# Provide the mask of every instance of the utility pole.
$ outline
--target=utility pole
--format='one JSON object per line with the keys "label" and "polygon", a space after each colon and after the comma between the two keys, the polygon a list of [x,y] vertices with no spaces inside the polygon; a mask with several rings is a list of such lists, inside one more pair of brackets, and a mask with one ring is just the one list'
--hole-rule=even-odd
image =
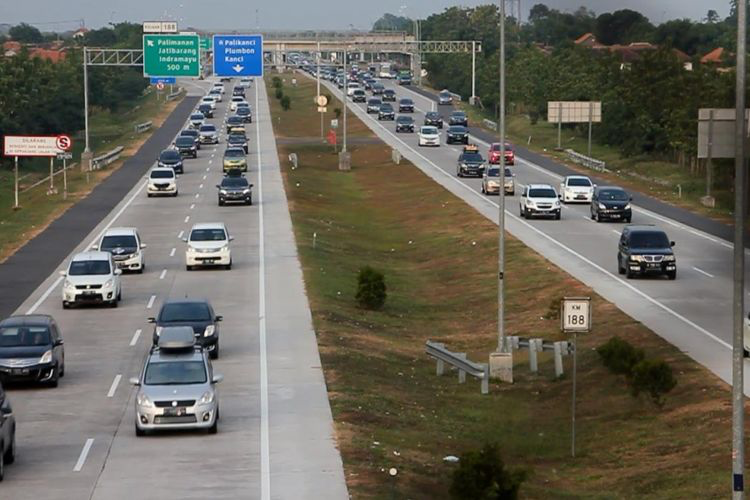
{"label": "utility pole", "polygon": [[344,72],[343,100],[343,140],[342,153],[347,153],[347,121],[348,95],[348,53],[347,49],[344,49],[344,58],[343,62]]}
{"label": "utility pole", "polygon": [[88,84],[88,78],[87,61],[88,57],[87,52],[87,47],[83,47],[83,54],[84,106],[85,141],[85,146],[84,151],[81,156],[81,170],[88,172],[91,167],[91,161],[93,156],[90,148],[89,131],[89,107]]}
{"label": "utility pole", "polygon": [[[321,95],[320,90],[320,60],[321,56],[320,47],[320,43],[318,40],[317,45],[317,55],[316,59],[317,65],[316,80],[317,84],[316,99]],[[322,142],[324,139],[324,113],[319,113],[321,118],[320,125],[320,136]]]}

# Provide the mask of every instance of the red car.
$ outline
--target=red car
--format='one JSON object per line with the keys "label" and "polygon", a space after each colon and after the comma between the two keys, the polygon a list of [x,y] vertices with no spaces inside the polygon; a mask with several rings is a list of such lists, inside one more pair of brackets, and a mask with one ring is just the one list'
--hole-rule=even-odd
{"label": "red car", "polygon": [[[490,147],[488,154],[489,164],[500,164],[500,153],[501,147],[500,143],[493,143]],[[515,159],[514,152],[513,148],[511,144],[506,143],[505,148],[505,165],[514,165]]]}

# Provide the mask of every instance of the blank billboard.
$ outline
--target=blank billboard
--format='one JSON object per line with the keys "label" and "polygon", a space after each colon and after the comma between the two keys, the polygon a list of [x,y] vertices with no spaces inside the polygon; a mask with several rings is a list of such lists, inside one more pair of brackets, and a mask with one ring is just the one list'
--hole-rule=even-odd
{"label": "blank billboard", "polygon": [[602,119],[601,108],[601,101],[592,102],[580,101],[548,101],[548,115],[547,120],[551,123],[587,123],[590,121],[594,123],[600,123]]}
{"label": "blank billboard", "polygon": [[[736,114],[735,109],[729,108],[703,108],[699,109],[698,126],[698,158],[708,158],[709,142],[709,129],[711,132],[711,158],[735,158],[735,118]],[[750,117],[750,110],[745,110],[745,116],[746,122]],[[710,118],[713,113],[713,119]]]}

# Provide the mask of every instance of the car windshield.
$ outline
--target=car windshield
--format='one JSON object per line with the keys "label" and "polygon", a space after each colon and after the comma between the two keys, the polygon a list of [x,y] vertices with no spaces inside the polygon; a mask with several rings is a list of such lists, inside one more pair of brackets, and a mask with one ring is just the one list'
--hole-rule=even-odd
{"label": "car windshield", "polygon": [[232,116],[228,118],[227,123],[232,124],[238,124],[242,123],[242,121],[240,117],[238,116]]}
{"label": "car windshield", "polygon": [[213,132],[217,130],[213,124],[206,124],[208,125],[203,125],[200,127],[200,131],[203,132]]}
{"label": "car windshield", "polygon": [[534,188],[529,190],[528,197],[533,198],[556,198],[557,196],[555,190],[550,188]]}
{"label": "car windshield", "polygon": [[45,326],[9,326],[7,327],[0,327],[0,347],[44,346],[51,344],[49,328]]}
{"label": "car windshield", "polygon": [[438,113],[436,112],[429,112],[426,114],[426,118],[433,119],[435,119],[439,117]]}
{"label": "car windshield", "polygon": [[233,97],[232,100],[232,102],[242,102],[244,99],[241,97]]}
{"label": "car windshield", "polygon": [[131,235],[113,235],[111,236],[105,236],[102,240],[100,247],[100,250],[107,251],[111,249],[122,248],[129,248],[136,249],[138,245],[135,236]]}
{"label": "car windshield", "polygon": [[68,272],[68,275],[73,276],[100,275],[106,275],[110,274],[110,264],[108,260],[86,260],[84,261],[75,261],[71,262]]}
{"label": "car windshield", "polygon": [[177,303],[168,303],[163,305],[159,317],[159,322],[177,322],[200,321],[211,321],[211,317],[210,310],[207,304],[200,302],[181,302]]}
{"label": "car windshield", "polygon": [[452,133],[465,133],[466,131],[466,129],[462,126],[451,126],[453,127],[449,127],[448,131]]}
{"label": "car windshield", "polygon": [[445,98],[450,98],[451,96],[452,95],[448,92],[441,92],[440,95],[440,97]]}
{"label": "car windshield", "polygon": [[[487,175],[489,177],[499,177],[499,175],[500,169],[497,167],[493,167],[488,170]],[[505,177],[512,177],[512,173],[511,169],[506,167],[505,170]]]}
{"label": "car windshield", "polygon": [[227,149],[224,156],[227,157],[234,157],[232,158],[240,157],[244,157],[245,155],[244,151],[242,149],[236,148],[230,148],[232,149]]}
{"label": "car windshield", "polygon": [[180,160],[180,157],[178,152],[173,150],[166,150],[161,153],[160,156],[159,160],[163,162],[166,161],[176,161]]}
{"label": "car windshield", "polygon": [[186,136],[193,137],[193,138],[198,135],[198,131],[197,131],[193,129],[185,129],[187,130],[182,130],[180,135],[182,136]]}
{"label": "car windshield", "polygon": [[393,107],[389,104],[382,104],[380,108],[381,111],[393,111]]}
{"label": "car windshield", "polygon": [[379,99],[369,99],[368,102],[369,105],[381,105],[382,103],[383,102]]}
{"label": "car windshield", "polygon": [[203,361],[167,361],[165,362],[150,362],[147,366],[144,378],[144,385],[177,385],[204,384],[207,380],[207,376],[205,367]]}
{"label": "car windshield", "polygon": [[461,112],[453,112],[452,115],[452,117],[457,118],[465,118],[465,113]]}
{"label": "car windshield", "polygon": [[248,181],[244,178],[231,177],[233,178],[224,178],[221,183],[221,187],[224,188],[228,187],[231,188],[245,188],[249,186]]}
{"label": "car windshield", "polygon": [[592,185],[591,181],[589,179],[585,178],[569,178],[567,184],[568,186],[585,187],[591,187]]}
{"label": "car windshield", "polygon": [[379,83],[374,83],[372,87],[374,88],[383,89],[384,87],[384,85]]}
{"label": "car windshield", "polygon": [[204,120],[205,116],[201,113],[202,114],[195,114],[191,115],[190,119],[194,121],[203,120]]}
{"label": "car windshield", "polygon": [[413,118],[412,118],[408,116],[399,116],[397,119],[398,122],[409,123],[413,122]]}
{"label": "car windshield", "polygon": [[186,147],[190,147],[194,146],[195,143],[193,138],[188,136],[181,136],[177,138],[176,142],[175,142],[177,146]]}
{"label": "car windshield", "polygon": [[400,104],[405,105],[409,105],[413,104],[413,101],[410,99],[406,99],[406,98],[400,100]]}
{"label": "car windshield", "polygon": [[479,153],[471,152],[466,152],[468,153],[463,153],[462,158],[463,162],[470,162],[474,163],[483,161],[483,157]]}
{"label": "car windshield", "polygon": [[171,179],[175,177],[174,172],[170,171],[162,170],[155,170],[150,173],[150,178],[155,179]]}
{"label": "car windshield", "polygon": [[438,131],[436,127],[422,127],[420,131],[420,133],[424,134],[425,135],[434,135],[438,133]]}
{"label": "car windshield", "polygon": [[599,192],[598,199],[602,201],[628,201],[629,197],[625,191],[617,189],[619,190],[603,190]]}
{"label": "car windshield", "polygon": [[250,114],[250,110],[249,107],[238,107],[237,110],[237,115],[246,115]]}
{"label": "car windshield", "polygon": [[230,134],[228,137],[228,141],[229,143],[238,144],[243,144],[247,141],[246,140],[244,136],[239,134]]}
{"label": "car windshield", "polygon": [[[498,151],[498,153],[501,149],[501,144],[497,143],[493,143],[491,149],[493,151]],[[506,152],[511,151],[513,151],[512,147],[509,143],[505,145],[505,150]]]}
{"label": "car windshield", "polygon": [[384,91],[384,94],[391,95],[395,95],[395,91],[391,89],[388,89]]}
{"label": "car windshield", "polygon": [[650,231],[646,232],[635,232],[631,234],[630,241],[630,245],[632,248],[653,249],[661,249],[670,247],[670,243],[665,233],[661,232]]}
{"label": "car windshield", "polygon": [[190,237],[190,241],[222,241],[226,240],[226,235],[224,230],[219,228],[214,229],[196,229],[192,231]]}

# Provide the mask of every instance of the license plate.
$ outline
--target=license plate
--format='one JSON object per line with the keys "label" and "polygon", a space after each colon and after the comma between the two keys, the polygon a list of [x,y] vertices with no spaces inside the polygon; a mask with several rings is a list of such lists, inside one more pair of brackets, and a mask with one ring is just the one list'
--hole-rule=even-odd
{"label": "license plate", "polygon": [[215,261],[215,259],[205,259],[204,262],[208,264],[213,264]]}
{"label": "license plate", "polygon": [[186,408],[182,407],[179,407],[175,408],[165,408],[163,414],[165,416],[182,416],[186,414]]}
{"label": "license plate", "polygon": [[661,267],[661,265],[656,263],[649,263],[648,266],[651,269],[657,269]]}
{"label": "license plate", "polygon": [[612,214],[611,217],[614,218],[620,218],[620,214]]}
{"label": "license plate", "polygon": [[83,290],[82,295],[87,296],[95,295],[96,292],[92,291],[84,291]]}

